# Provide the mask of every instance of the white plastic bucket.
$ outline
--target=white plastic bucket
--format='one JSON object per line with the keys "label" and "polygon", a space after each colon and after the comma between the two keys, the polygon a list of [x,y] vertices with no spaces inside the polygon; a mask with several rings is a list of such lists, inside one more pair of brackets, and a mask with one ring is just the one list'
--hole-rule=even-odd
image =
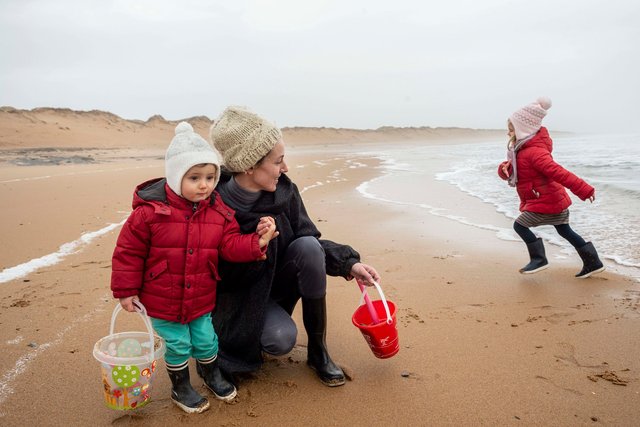
{"label": "white plastic bucket", "polygon": [[114,309],[112,315],[109,335],[97,341],[94,346],[93,355],[101,363],[103,389],[106,407],[118,410],[128,410],[140,408],[150,401],[151,384],[157,365],[157,361],[162,358],[166,350],[165,342],[161,337],[154,335],[150,320],[146,313],[146,309],[139,301],[135,301],[136,311],[146,326],[147,332],[139,332],[135,331],[114,333],[115,320],[122,308],[119,302]]}

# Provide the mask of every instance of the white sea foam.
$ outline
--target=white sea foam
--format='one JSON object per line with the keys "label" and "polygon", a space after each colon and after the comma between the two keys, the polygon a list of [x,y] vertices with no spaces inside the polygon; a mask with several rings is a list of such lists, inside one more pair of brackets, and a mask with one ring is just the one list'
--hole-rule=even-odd
{"label": "white sea foam", "polygon": [[348,169],[367,167],[367,165],[363,163],[351,159],[339,158],[334,158],[327,161],[313,161],[312,163],[318,166],[324,166],[336,160],[340,161],[344,161],[347,167],[334,170],[329,174],[329,178],[322,182],[318,180],[316,183],[305,186],[300,191],[301,194],[307,191],[324,185],[328,185],[339,182],[344,182],[348,180],[343,177],[343,172]]}
{"label": "white sea foam", "polygon": [[58,251],[29,261],[16,266],[4,269],[0,274],[0,284],[23,277],[41,268],[56,264],[66,257],[70,255],[78,252],[96,238],[112,230],[121,226],[126,220],[126,219],[118,223],[112,223],[101,229],[91,232],[84,233],[77,239],[71,242],[65,243],[59,247]]}
{"label": "white sea foam", "polygon": [[23,341],[24,340],[23,336],[20,335],[15,338],[6,342],[9,345],[14,345],[19,343]]}

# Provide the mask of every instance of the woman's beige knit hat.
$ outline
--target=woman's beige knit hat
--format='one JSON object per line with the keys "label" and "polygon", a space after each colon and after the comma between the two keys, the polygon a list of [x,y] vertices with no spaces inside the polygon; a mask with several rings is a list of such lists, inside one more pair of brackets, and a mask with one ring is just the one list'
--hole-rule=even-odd
{"label": "woman's beige knit hat", "polygon": [[214,146],[222,154],[224,167],[231,172],[243,172],[256,165],[258,161],[268,154],[278,141],[282,140],[282,134],[279,128],[244,107],[236,106],[231,106],[226,108],[210,128],[210,137]]}

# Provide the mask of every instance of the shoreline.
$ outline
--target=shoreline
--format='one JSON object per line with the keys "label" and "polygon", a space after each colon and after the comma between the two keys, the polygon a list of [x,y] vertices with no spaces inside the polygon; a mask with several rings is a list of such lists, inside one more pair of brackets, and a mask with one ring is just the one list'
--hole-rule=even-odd
{"label": "shoreline", "polygon": [[[13,152],[29,156],[34,153],[65,153],[88,152],[92,161],[82,162],[65,161],[45,163],[38,161],[31,163],[16,163],[8,156],[0,151],[0,166],[3,161],[10,164],[10,173],[0,167],[0,184],[67,176],[109,172],[122,172],[129,169],[154,170],[161,174],[162,152],[158,150],[123,149],[115,148],[104,149],[88,148],[75,148],[59,149],[51,147],[44,148],[16,150]],[[496,239],[508,242],[521,242],[511,235],[507,237],[500,235],[510,231],[512,220],[499,213],[492,207],[486,209],[483,201],[456,188],[458,204],[464,205],[482,202],[474,211],[479,214],[474,222],[458,215],[448,207],[440,207],[417,205],[384,199],[369,193],[368,188],[374,181],[381,179],[392,172],[398,165],[389,165],[383,156],[375,155],[373,151],[380,143],[370,142],[364,144],[348,145],[332,150],[336,155],[348,158],[364,156],[379,163],[373,167],[381,169],[381,173],[369,180],[363,181],[356,189],[363,198],[372,200],[383,204],[402,205],[415,209],[418,217],[424,213],[430,216],[443,217],[464,227],[471,227],[493,231]],[[73,253],[65,248],[69,245],[75,246],[85,239],[85,235],[99,233],[113,225],[123,221],[116,218],[112,223],[104,223],[102,228],[84,230],[75,239],[59,243],[59,250],[13,265],[0,265],[0,283],[12,280],[8,278],[15,274],[12,270],[27,270],[33,273],[34,267],[28,266],[33,263],[49,266],[59,263],[45,260],[51,258],[64,258]],[[549,260],[558,263],[575,263],[573,253],[568,253],[566,248],[552,240],[545,239],[551,250]],[[429,173],[435,177],[433,188],[442,188],[435,193],[438,200],[452,200],[448,195],[452,184],[437,178],[437,174],[443,171],[442,166],[432,164]],[[319,155],[326,150],[327,144],[307,144],[302,146],[290,148],[287,157],[298,157]],[[640,278],[635,275],[635,269],[627,268],[612,258],[606,258],[608,271],[640,282]],[[58,175],[48,172],[40,176],[6,179],[6,174],[22,171],[39,166],[56,171]],[[136,166],[120,167],[109,170],[95,170],[92,166],[123,162],[136,164]],[[431,141],[431,145],[469,144],[466,140]],[[60,174],[60,166],[77,166],[86,166],[87,170],[75,170]],[[317,182],[299,189],[303,193],[325,183]],[[410,147],[416,144],[423,145],[422,141],[407,141],[406,146]],[[463,192],[467,202],[460,202]],[[477,223],[489,220],[490,225]],[[487,142],[481,139],[474,142],[480,143]],[[125,211],[118,211],[126,218]],[[16,279],[24,276],[20,272]],[[7,257],[2,257],[4,263]]]}

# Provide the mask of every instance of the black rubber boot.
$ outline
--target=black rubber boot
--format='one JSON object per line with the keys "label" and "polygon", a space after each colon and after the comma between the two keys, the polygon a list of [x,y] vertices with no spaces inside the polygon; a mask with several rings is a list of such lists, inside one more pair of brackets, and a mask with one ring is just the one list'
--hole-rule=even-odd
{"label": "black rubber boot", "polygon": [[530,262],[524,267],[519,270],[520,273],[525,274],[532,274],[547,268],[548,266],[548,262],[545,255],[545,251],[543,242],[541,238],[537,238],[534,242],[527,244],[527,248],[530,256]]}
{"label": "black rubber boot", "polygon": [[330,387],[340,386],[345,384],[345,376],[342,370],[331,359],[327,351],[326,344],[326,299],[324,297],[316,299],[302,299],[302,307],[303,321],[308,337],[308,356],[307,363],[317,374],[321,382]]}
{"label": "black rubber boot", "polygon": [[172,385],[171,396],[171,400],[184,411],[188,413],[200,413],[206,411],[210,405],[208,400],[200,395],[190,384],[189,367],[187,366],[179,370],[171,370],[167,369]]}
{"label": "black rubber boot", "polygon": [[237,394],[236,387],[224,377],[219,367],[217,358],[208,363],[198,360],[197,363],[197,371],[199,376],[203,379],[206,386],[215,396],[218,399],[229,402],[235,398]]}
{"label": "black rubber boot", "polygon": [[586,244],[581,247],[576,249],[579,255],[583,261],[583,267],[581,271],[574,276],[581,279],[589,277],[594,274],[601,272],[605,270],[605,268],[599,257],[595,248],[591,242],[587,242]]}

